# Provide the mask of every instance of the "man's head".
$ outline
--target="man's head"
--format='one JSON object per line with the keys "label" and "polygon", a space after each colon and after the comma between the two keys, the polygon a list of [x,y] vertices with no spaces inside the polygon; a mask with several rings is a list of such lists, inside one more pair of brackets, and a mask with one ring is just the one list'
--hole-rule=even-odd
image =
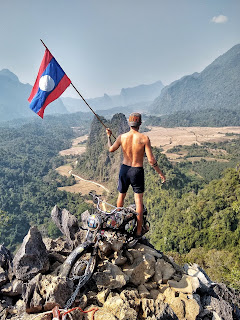
{"label": "man's head", "polygon": [[141,114],[139,113],[131,113],[129,117],[129,121],[128,122],[130,127],[134,127],[136,128],[140,126],[142,122],[141,119]]}

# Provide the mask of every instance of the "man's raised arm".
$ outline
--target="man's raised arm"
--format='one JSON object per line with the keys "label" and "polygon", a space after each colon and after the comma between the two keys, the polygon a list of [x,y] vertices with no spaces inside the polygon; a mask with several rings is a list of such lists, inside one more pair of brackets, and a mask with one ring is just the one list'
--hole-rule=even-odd
{"label": "man's raised arm", "polygon": [[120,147],[121,143],[121,135],[117,137],[116,141],[112,144],[111,139],[112,131],[108,128],[107,127],[106,131],[108,138],[108,142],[109,152],[113,152],[117,150]]}
{"label": "man's raised arm", "polygon": [[149,164],[152,166],[159,175],[163,184],[166,180],[166,178],[160,169],[154,156],[152,152],[151,143],[150,144],[150,140],[147,136],[147,141],[145,145],[145,150]]}

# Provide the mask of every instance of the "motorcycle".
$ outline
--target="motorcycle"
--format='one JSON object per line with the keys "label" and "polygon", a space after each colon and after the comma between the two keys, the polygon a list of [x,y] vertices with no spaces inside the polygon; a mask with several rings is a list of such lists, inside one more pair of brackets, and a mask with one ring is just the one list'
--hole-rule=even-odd
{"label": "motorcycle", "polygon": [[[79,291],[90,279],[95,269],[97,258],[101,251],[103,244],[119,241],[123,243],[123,248],[126,249],[134,247],[138,241],[138,240],[135,236],[137,225],[137,213],[135,210],[134,206],[124,207],[116,207],[104,201],[98,196],[92,193],[89,193],[93,197],[93,201],[96,205],[96,209],[94,213],[88,216],[85,227],[81,228],[87,231],[85,241],[73,250],[67,258],[60,269],[59,276],[68,278],[78,283],[73,294],[67,302],[65,309],[68,309],[74,301]],[[143,231],[147,232],[149,228],[149,223],[146,218],[147,214],[147,211],[144,207],[143,218]],[[111,210],[106,210],[106,206],[111,208]],[[104,210],[100,208],[102,204]]]}

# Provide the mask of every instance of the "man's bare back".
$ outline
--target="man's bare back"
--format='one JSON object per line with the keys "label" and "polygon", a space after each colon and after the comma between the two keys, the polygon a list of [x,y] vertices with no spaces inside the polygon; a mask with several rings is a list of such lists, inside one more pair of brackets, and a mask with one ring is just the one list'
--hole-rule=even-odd
{"label": "man's bare back", "polygon": [[143,161],[145,150],[145,146],[147,142],[148,138],[143,134],[137,131],[132,130],[120,136],[122,150],[123,152],[123,164],[133,167],[143,167]]}

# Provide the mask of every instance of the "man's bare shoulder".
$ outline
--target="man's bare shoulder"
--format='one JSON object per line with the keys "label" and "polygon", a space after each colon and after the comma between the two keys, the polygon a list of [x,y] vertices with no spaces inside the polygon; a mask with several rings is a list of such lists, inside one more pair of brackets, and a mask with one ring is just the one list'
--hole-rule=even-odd
{"label": "man's bare shoulder", "polygon": [[139,133],[140,136],[139,136],[144,143],[145,144],[149,142],[150,140],[148,136],[142,133]]}

